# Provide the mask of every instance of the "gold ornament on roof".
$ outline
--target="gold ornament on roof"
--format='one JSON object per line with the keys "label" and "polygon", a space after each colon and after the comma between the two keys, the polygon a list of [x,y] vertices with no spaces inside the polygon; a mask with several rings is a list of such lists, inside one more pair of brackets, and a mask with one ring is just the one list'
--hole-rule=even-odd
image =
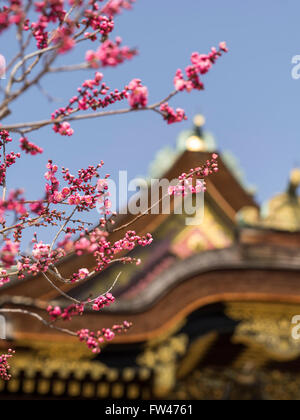
{"label": "gold ornament on roof", "polygon": [[289,232],[300,232],[300,198],[298,194],[298,189],[300,185],[300,168],[293,169],[290,175],[288,187],[286,191],[273,197],[265,206],[264,214],[260,216],[255,209],[243,208],[239,213],[239,222],[244,225]]}
{"label": "gold ornament on roof", "polygon": [[300,168],[298,168],[293,170],[292,169],[290,177],[290,181],[293,186],[298,187],[300,186]]}
{"label": "gold ornament on roof", "polygon": [[205,125],[206,121],[205,117],[201,114],[199,114],[194,117],[194,125],[197,127],[203,127]]}
{"label": "gold ornament on roof", "polygon": [[203,138],[202,128],[204,127],[206,121],[204,116],[200,114],[199,114],[194,117],[194,133],[186,139],[186,148],[188,151],[197,152],[202,152],[206,151],[206,146],[205,141]]}
{"label": "gold ornament on roof", "polygon": [[197,136],[192,136],[188,138],[186,142],[186,147],[188,151],[197,152],[205,151],[205,145],[204,140]]}

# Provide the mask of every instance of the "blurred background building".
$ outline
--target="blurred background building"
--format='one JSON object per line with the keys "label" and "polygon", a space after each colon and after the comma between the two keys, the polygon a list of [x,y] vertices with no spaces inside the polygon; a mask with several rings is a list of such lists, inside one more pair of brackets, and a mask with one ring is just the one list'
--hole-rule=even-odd
{"label": "blurred background building", "polygon": [[[130,256],[143,259],[139,268],[134,265],[113,266],[81,286],[63,289],[77,299],[99,295],[109,288],[120,271],[122,275],[114,291],[117,300],[115,304],[100,313],[89,313],[72,321],[68,328],[75,330],[86,327],[95,330],[121,322],[125,319],[133,322],[133,327],[128,333],[119,336],[96,357],[80,343],[21,315],[7,318],[9,339],[17,354],[12,365],[13,379],[8,383],[0,382],[0,395],[7,398],[120,399],[300,399],[300,341],[292,339],[292,318],[300,313],[300,202],[297,192],[300,181],[300,170],[293,170],[286,191],[272,199],[261,208],[253,199],[254,190],[245,184],[242,170],[229,152],[220,156],[219,172],[208,179],[205,197],[205,215],[195,214],[195,224],[187,227],[184,215],[150,215],[136,221],[133,226],[138,234],[152,233],[156,241],[148,248],[135,250]],[[193,128],[179,136],[177,149],[164,148],[150,166],[150,177],[174,179],[180,174],[205,162],[217,148],[214,137],[204,129],[205,119],[199,114],[195,119]],[[16,296],[28,296],[28,307],[44,315],[43,302],[53,300],[64,303],[40,276],[13,282],[2,290],[0,305],[11,307],[17,302]],[[60,269],[66,276],[79,268],[92,266],[92,259],[88,256],[79,257],[72,254],[65,259]],[[134,216],[121,216],[116,223],[120,226],[128,223]],[[122,236],[124,230],[110,235],[112,242]]]}

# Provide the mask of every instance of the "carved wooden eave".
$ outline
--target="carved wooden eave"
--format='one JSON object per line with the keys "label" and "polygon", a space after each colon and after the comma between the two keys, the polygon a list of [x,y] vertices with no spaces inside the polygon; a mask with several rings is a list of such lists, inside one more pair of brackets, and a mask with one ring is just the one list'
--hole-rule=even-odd
{"label": "carved wooden eave", "polygon": [[[182,262],[177,263],[152,282],[143,293],[127,301],[121,299],[108,310],[98,313],[87,312],[84,317],[78,317],[67,326],[75,331],[89,325],[89,329],[97,329],[127,319],[133,322],[134,326],[128,333],[117,337],[115,343],[137,343],[149,340],[164,333],[175,326],[196,310],[207,305],[219,302],[273,302],[299,305],[300,310],[300,287],[299,283],[300,267],[300,249],[274,245],[252,245],[240,243],[228,249],[211,251],[202,253]],[[43,338],[50,340],[73,340],[51,330],[47,330],[37,322],[15,315],[13,319],[13,339],[39,339]]]}

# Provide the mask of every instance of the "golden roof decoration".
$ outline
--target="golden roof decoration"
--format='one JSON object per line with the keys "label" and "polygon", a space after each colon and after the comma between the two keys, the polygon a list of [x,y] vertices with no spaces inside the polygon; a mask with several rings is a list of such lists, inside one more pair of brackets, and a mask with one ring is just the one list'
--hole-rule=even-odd
{"label": "golden roof decoration", "polygon": [[300,232],[300,196],[298,195],[298,191],[300,184],[300,168],[297,168],[292,170],[290,175],[288,187],[286,192],[277,195],[270,200],[263,206],[261,214],[255,208],[244,208],[239,212],[238,219],[239,223],[243,225],[290,232]]}
{"label": "golden roof decoration", "polygon": [[186,150],[194,152],[216,152],[216,143],[213,135],[206,131],[204,128],[206,121],[205,117],[201,114],[197,114],[193,120],[194,125],[192,129],[181,132],[178,138],[177,144],[177,148],[180,153]]}

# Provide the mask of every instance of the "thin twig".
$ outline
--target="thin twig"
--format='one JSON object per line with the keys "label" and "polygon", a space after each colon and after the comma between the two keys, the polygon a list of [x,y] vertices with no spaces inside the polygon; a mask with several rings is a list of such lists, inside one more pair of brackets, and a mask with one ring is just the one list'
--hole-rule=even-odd
{"label": "thin twig", "polygon": [[64,292],[52,282],[52,281],[43,271],[42,273],[43,277],[47,280],[54,289],[61,295],[72,302],[81,306],[82,302],[77,300],[78,299],[73,298]]}
{"label": "thin twig", "polygon": [[48,327],[70,335],[76,337],[77,337],[77,333],[68,329],[61,328],[56,326],[52,323],[47,322],[46,320],[36,313],[27,310],[19,309],[8,309],[4,308],[6,309],[0,309],[0,313],[7,314],[12,314],[10,313],[26,315],[32,317],[36,319]]}

